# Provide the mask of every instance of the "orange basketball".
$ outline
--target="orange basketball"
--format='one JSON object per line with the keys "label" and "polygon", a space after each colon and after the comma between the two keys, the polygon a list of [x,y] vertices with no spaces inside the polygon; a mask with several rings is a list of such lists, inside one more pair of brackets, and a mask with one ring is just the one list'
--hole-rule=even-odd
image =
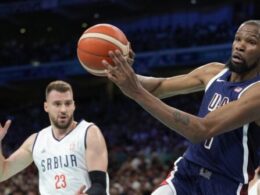
{"label": "orange basketball", "polygon": [[103,59],[107,60],[111,65],[114,65],[112,60],[108,55],[108,51],[113,51],[117,49],[121,51],[123,55],[127,57],[129,53],[129,43],[124,33],[117,27],[110,24],[98,24],[89,28],[83,33],[78,42],[77,49],[77,54],[80,64],[90,73],[97,76],[105,76],[104,72],[105,68],[102,63]]}

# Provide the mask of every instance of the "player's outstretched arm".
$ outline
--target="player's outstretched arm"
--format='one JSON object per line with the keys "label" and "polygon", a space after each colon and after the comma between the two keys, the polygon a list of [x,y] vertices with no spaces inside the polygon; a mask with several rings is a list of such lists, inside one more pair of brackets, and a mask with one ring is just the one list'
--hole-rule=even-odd
{"label": "player's outstretched arm", "polygon": [[[164,78],[144,76],[140,75],[137,75],[137,78],[144,89],[161,99],[173,96],[182,94],[186,94],[199,91],[204,90],[207,84],[210,80],[212,78],[218,73],[225,68],[224,64],[216,62],[212,62],[199,67],[192,71],[186,74]],[[126,60],[121,56],[119,50],[114,52],[109,52],[110,57],[113,59],[115,64],[120,64],[124,67],[131,66],[130,60]],[[103,62],[106,67],[109,63]],[[119,67],[114,67],[115,70]],[[116,74],[112,75],[113,76]]]}
{"label": "player's outstretched arm", "polygon": [[212,78],[224,68],[224,64],[217,63],[213,62],[215,63],[210,63],[200,67],[186,74],[175,76],[165,78],[149,77],[140,75],[136,75],[141,84],[144,88],[155,96],[161,99],[177,95],[191,93],[204,90],[207,84],[211,78]]}
{"label": "player's outstretched arm", "polygon": [[[6,159],[2,154],[1,145],[0,146],[0,182],[6,180],[24,169],[33,162],[32,155],[32,146],[36,136],[36,134],[32,134],[22,145],[19,149],[18,149]],[[0,143],[6,134],[9,127],[11,123],[11,121],[7,121],[4,127],[0,126]]]}
{"label": "player's outstretched arm", "polygon": [[108,160],[108,154],[106,145],[105,140],[100,130],[96,125],[92,125],[88,130],[86,138],[86,157],[87,167],[89,175],[89,177],[91,181],[91,186],[86,192],[86,194],[91,195],[106,195],[108,187],[108,178],[107,174]]}
{"label": "player's outstretched arm", "polygon": [[211,112],[203,118],[195,116],[177,109],[166,104],[146,90],[139,81],[131,66],[127,65],[126,61],[119,52],[117,52],[111,56],[116,66],[111,66],[107,63],[103,62],[107,67],[107,77],[119,87],[124,94],[134,100],[154,117],[171,129],[182,135],[186,138],[195,143],[202,141],[223,133],[230,131],[250,122],[259,120],[260,104],[260,84],[250,88],[242,96],[239,100],[233,101]]}

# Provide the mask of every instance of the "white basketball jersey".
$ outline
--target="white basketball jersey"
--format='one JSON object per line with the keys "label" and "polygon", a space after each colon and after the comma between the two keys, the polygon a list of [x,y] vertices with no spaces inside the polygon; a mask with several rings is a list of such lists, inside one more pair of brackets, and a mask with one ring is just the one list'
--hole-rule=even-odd
{"label": "white basketball jersey", "polygon": [[85,138],[86,140],[87,129],[93,124],[82,120],[75,128],[62,139],[58,140],[54,137],[51,126],[48,127],[40,131],[37,136],[33,148],[33,159],[38,169],[39,175],[39,189],[41,195],[70,195],[75,194],[78,189],[83,185],[86,185],[86,188],[89,188],[91,184],[86,166],[85,149],[86,151]]}

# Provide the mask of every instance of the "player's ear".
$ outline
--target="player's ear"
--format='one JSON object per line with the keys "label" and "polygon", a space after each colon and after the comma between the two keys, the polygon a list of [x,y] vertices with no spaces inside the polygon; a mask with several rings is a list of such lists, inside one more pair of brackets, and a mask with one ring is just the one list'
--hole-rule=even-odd
{"label": "player's ear", "polygon": [[44,102],[44,108],[45,112],[48,112],[48,109],[47,102]]}

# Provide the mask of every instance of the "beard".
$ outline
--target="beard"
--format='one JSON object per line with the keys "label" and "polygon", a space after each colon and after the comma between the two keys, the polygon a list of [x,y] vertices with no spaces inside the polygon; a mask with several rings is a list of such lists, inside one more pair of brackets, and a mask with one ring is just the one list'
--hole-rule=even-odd
{"label": "beard", "polygon": [[56,119],[52,118],[49,119],[51,120],[53,125],[57,128],[60,129],[67,130],[73,121],[73,117],[71,117],[65,122],[61,122]]}
{"label": "beard", "polygon": [[255,68],[258,64],[256,61],[253,65],[249,66],[251,65],[248,65],[244,60],[243,63],[239,64],[234,64],[231,59],[231,58],[227,61],[226,66],[227,67],[228,67],[230,71],[240,74],[246,73],[247,72]]}

